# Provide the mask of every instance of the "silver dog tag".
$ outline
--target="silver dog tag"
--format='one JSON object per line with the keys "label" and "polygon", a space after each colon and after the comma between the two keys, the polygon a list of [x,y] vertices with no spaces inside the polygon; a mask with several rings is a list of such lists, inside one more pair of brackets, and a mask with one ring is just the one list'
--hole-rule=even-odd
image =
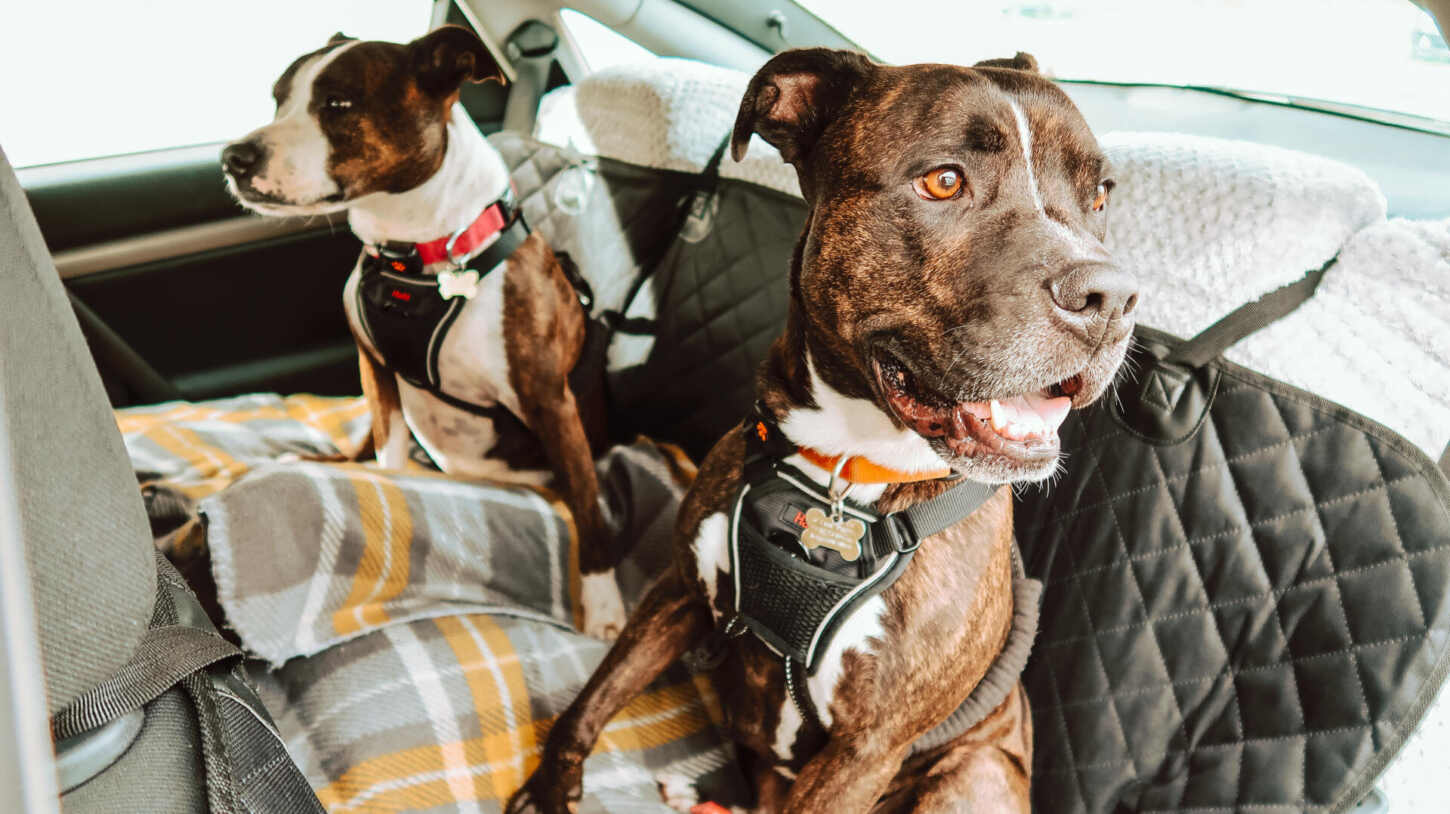
{"label": "silver dog tag", "polygon": [[819,547],[834,550],[848,562],[857,560],[861,553],[860,541],[865,534],[866,528],[862,520],[853,517],[846,519],[833,518],[821,509],[812,507],[805,513],[806,527],[800,539],[801,543],[809,549]]}
{"label": "silver dog tag", "polygon": [[439,295],[446,300],[459,297],[471,300],[477,293],[480,276],[479,271],[472,269],[450,270],[439,272],[437,276]]}

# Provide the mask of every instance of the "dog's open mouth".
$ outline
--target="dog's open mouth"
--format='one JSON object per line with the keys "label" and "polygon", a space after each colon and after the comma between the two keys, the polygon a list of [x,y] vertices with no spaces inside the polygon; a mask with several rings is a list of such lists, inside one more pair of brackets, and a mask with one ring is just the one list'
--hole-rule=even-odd
{"label": "dog's open mouth", "polygon": [[1035,392],[1018,394],[1010,398],[968,402],[952,402],[921,387],[910,370],[891,354],[875,354],[874,363],[880,386],[896,417],[914,431],[927,439],[939,439],[953,455],[962,458],[995,455],[1030,463],[1055,458],[1059,449],[1058,429],[1072,408],[1072,397],[1084,386],[1080,373]]}

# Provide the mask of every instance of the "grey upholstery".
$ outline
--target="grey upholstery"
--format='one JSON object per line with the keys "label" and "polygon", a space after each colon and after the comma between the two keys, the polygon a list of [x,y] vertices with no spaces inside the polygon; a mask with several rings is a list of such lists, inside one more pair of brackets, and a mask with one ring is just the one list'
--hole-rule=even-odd
{"label": "grey upholstery", "polygon": [[29,565],[50,711],[55,711],[120,667],[130,656],[147,626],[155,592],[155,577],[148,523],[123,444],[101,383],[32,214],[9,162],[0,155],[0,351],[6,358],[0,392],[6,424],[0,429],[9,439],[20,486],[21,526]]}
{"label": "grey upholstery", "polygon": [[[12,168],[0,152],[0,355],[0,438],[11,447],[9,481],[18,485],[19,521],[31,583],[49,713],[53,713],[112,674],[132,656],[152,615],[157,578],[149,526],[137,485],[106,395],[48,252]],[[148,707],[146,724],[131,748],[109,770],[74,790],[62,802],[66,811],[202,811],[206,809],[194,715],[181,691],[173,690]]]}
{"label": "grey upholstery", "polygon": [[186,814],[208,810],[200,760],[201,746],[195,710],[182,689],[174,687],[147,707],[145,725],[126,753],[109,769],[65,796],[64,812],[147,812],[151,814]]}

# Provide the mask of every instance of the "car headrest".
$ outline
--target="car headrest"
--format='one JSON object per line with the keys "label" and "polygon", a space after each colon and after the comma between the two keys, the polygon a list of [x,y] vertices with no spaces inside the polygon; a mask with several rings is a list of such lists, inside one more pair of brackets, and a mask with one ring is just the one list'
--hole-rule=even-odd
{"label": "car headrest", "polygon": [[1385,219],[1386,203],[1383,194],[1362,171],[1333,160],[1267,145],[1180,134],[1115,132],[1099,136],[1118,183],[1110,202],[1108,245],[1119,263],[1137,275],[1141,292],[1142,322],[1184,337],[1196,334],[1227,312],[1326,264],[1362,228]]}
{"label": "car headrest", "polygon": [[[687,59],[664,58],[612,67],[590,75],[577,84],[555,90],[543,98],[534,134],[541,141],[572,148],[584,154],[601,156],[651,168],[699,173],[719,146],[730,136],[742,95],[750,78],[748,74]],[[777,150],[755,135],[743,162],[733,162],[727,154],[721,165],[721,176],[750,182],[799,197],[800,193],[794,169],[781,161]]]}

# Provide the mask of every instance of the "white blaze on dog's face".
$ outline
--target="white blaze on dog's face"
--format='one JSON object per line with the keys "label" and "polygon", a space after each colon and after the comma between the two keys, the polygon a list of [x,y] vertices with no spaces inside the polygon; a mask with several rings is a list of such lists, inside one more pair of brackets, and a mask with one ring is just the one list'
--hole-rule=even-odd
{"label": "white blaze on dog's face", "polygon": [[357,198],[377,192],[400,193],[418,186],[439,170],[447,144],[446,123],[463,81],[503,80],[496,62],[474,33],[448,25],[408,44],[350,40],[338,35],[323,48],[298,58],[278,79],[272,91],[278,107],[273,121],[227,147],[221,155],[229,189],[247,208],[269,215],[307,215],[341,211]]}

